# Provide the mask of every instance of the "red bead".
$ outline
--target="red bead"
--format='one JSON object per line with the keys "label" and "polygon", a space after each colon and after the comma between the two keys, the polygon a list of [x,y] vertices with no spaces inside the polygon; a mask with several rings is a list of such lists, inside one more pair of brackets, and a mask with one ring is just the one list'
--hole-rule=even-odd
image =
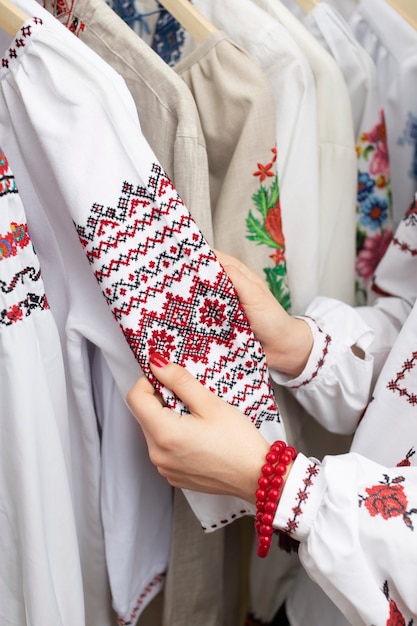
{"label": "red bead", "polygon": [[257,500],[256,503],[256,509],[259,511],[263,512],[264,510],[264,502],[259,500]]}
{"label": "red bead", "polygon": [[266,476],[261,476],[258,480],[258,486],[264,489],[268,488],[270,484],[270,479]]}
{"label": "red bead", "polygon": [[266,500],[268,495],[268,493],[266,489],[262,489],[260,488],[256,490],[255,494],[258,500],[262,502]]}
{"label": "red bead", "polygon": [[286,444],[282,441],[277,441],[273,443],[271,447],[271,450],[275,451],[279,454],[281,454],[284,450],[286,448]]}
{"label": "red bead", "polygon": [[279,459],[279,454],[273,451],[269,451],[271,452],[268,452],[265,458],[268,463],[275,464]]}
{"label": "red bead", "polygon": [[271,464],[267,463],[263,465],[261,471],[263,476],[270,476],[274,474],[274,468]]}
{"label": "red bead", "polygon": [[268,525],[272,526],[273,521],[274,519],[274,515],[270,513],[263,513],[261,517],[261,519],[262,523]]}
{"label": "red bead", "polygon": [[273,533],[273,528],[271,525],[267,525],[261,524],[258,531],[259,535],[266,536],[271,536]]}
{"label": "red bead", "polygon": [[282,476],[286,473],[288,468],[286,467],[288,466],[283,463],[278,463],[275,467],[275,473]]}
{"label": "red bead", "polygon": [[265,558],[268,554],[269,550],[269,546],[268,548],[266,548],[262,546],[258,546],[257,549],[257,555],[261,558]]}
{"label": "red bead", "polygon": [[275,475],[270,481],[271,487],[275,488],[279,488],[283,486],[284,481],[283,477],[279,475]]}
{"label": "red bead", "polygon": [[260,535],[258,538],[258,545],[265,546],[263,547],[269,548],[271,543],[271,536]]}
{"label": "red bead", "polygon": [[292,446],[288,446],[287,448],[287,452],[291,452],[290,453],[292,457],[292,461],[293,459],[294,461],[297,456],[297,452],[296,449]]}
{"label": "red bead", "polygon": [[280,490],[275,488],[271,488],[268,493],[268,496],[270,500],[277,501],[280,495]]}
{"label": "red bead", "polygon": [[283,453],[280,458],[280,462],[284,463],[288,465],[292,460],[292,455],[286,451],[286,452]]}
{"label": "red bead", "polygon": [[275,513],[276,510],[278,505],[277,506],[277,502],[275,501],[268,500],[266,503],[265,501],[264,510],[267,513]]}

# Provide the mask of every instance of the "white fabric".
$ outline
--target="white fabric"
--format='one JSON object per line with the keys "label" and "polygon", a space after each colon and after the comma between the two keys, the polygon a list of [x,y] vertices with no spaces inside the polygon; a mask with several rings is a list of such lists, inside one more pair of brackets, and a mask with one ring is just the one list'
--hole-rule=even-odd
{"label": "white fabric", "polygon": [[[66,183],[74,189],[72,171],[79,171],[87,188],[94,172],[100,175],[100,166],[93,168],[82,143],[90,136],[89,125],[75,138],[70,103],[54,117],[51,113],[54,99],[47,96],[45,83],[53,74],[56,64],[45,60],[48,71],[40,70],[38,79],[28,84],[31,115],[40,114],[46,127],[41,139],[52,141],[52,150],[61,151],[53,142],[61,130],[67,129],[74,139],[73,149],[65,142],[69,166],[62,168],[54,188],[51,167],[63,165],[58,158],[49,162],[43,146],[37,146],[31,122],[24,118],[21,100],[14,108],[16,125],[25,137],[19,145],[2,99],[2,134],[15,164],[31,234],[44,271],[44,279],[53,314],[59,331],[66,375],[74,503],[82,574],[86,626],[114,626],[115,617],[110,605],[113,601],[122,621],[133,621],[161,587],[168,560],[171,520],[171,489],[149,461],[142,435],[132,439],[131,424],[134,420],[121,401],[141,372],[98,287],[81,247],[62,191]],[[104,75],[118,90],[127,88],[118,75],[35,2],[26,1],[19,5],[27,14],[40,15],[54,33],[58,32],[59,45],[53,46],[54,52],[72,50],[82,68],[93,67],[97,81]],[[117,386],[118,397],[111,399],[120,412],[103,422],[103,449],[93,399],[92,376],[99,379],[89,352],[89,345],[96,346],[103,353]],[[109,493],[100,494],[103,485],[111,492],[120,494],[121,484],[129,493],[129,508],[107,507]],[[111,567],[110,578],[123,593],[113,598],[110,593],[106,549]],[[78,100],[77,89],[68,74],[65,79],[70,99]],[[140,479],[134,481],[131,471],[140,464]],[[33,85],[39,85],[39,103],[35,105]],[[94,399],[99,407],[107,399],[104,394]],[[7,80],[3,73],[1,87],[4,96]],[[125,114],[136,119],[134,106]],[[104,378],[101,385],[107,393],[108,378]],[[39,59],[45,59],[45,49],[39,49]],[[32,181],[45,181],[36,188]],[[129,421],[116,428],[119,420]],[[118,551],[119,559],[111,558]],[[102,482],[103,470],[107,480]],[[71,623],[85,624],[79,620]]]}
{"label": "white fabric", "polygon": [[332,6],[322,2],[309,13],[304,22],[307,28],[334,57],[344,76],[351,102],[358,159],[358,178],[357,201],[356,281],[355,288],[357,304],[367,304],[367,289],[377,264],[385,251],[393,234],[390,167],[386,133],[385,117],[378,88],[377,72],[375,63],[367,52],[355,39],[349,26]]}
{"label": "white fabric", "polygon": [[[218,28],[224,31],[254,59],[267,77],[273,90],[276,114],[276,130],[277,162],[283,230],[286,244],[285,251],[291,300],[291,311],[299,314],[318,293],[319,263],[319,219],[320,215],[319,196],[319,171],[316,97],[314,80],[310,67],[298,47],[283,26],[250,0],[232,0],[226,3],[219,0],[195,0],[195,7]],[[300,176],[304,182],[300,186]]]}
{"label": "white fabric", "polygon": [[417,100],[416,96],[417,72],[417,31],[386,2],[378,0],[361,0],[356,11],[352,16],[350,23],[355,36],[372,57],[377,67],[380,94],[386,117],[388,143],[391,166],[391,176],[394,218],[394,226],[398,225],[404,211],[404,207],[409,205],[417,188]]}
{"label": "white fabric", "polygon": [[[283,495],[275,521],[278,528],[291,528],[294,536],[301,540],[299,555],[308,575],[314,579],[345,615],[341,617],[333,607],[326,611],[327,602],[304,575],[298,580],[288,600],[288,613],[294,626],[311,624],[311,615],[320,615],[320,624],[327,626],[343,626],[347,620],[356,626],[395,623],[408,623],[417,616],[417,607],[415,589],[417,549],[413,531],[417,509],[417,474],[415,454],[417,446],[416,412],[417,408],[417,351],[417,307],[415,303],[417,294],[417,206],[413,205],[398,229],[395,238],[376,273],[377,287],[389,294],[373,306],[354,309],[322,298],[313,303],[306,312],[318,322],[314,350],[304,373],[296,380],[281,382],[292,387],[297,398],[316,418],[337,431],[356,428],[350,454],[324,458],[322,465],[300,455]],[[354,343],[364,351],[365,359],[354,356],[350,348]],[[390,491],[391,499],[386,505],[382,495]],[[377,501],[375,491],[382,492]]]}
{"label": "white fabric", "polygon": [[343,76],[334,59],[320,45],[307,30],[282,3],[271,0],[252,0],[286,28],[305,56],[312,70],[316,86],[319,145],[319,166],[320,222],[319,239],[320,253],[319,276],[319,294],[335,297],[352,304],[354,300],[355,227],[356,186],[357,176],[357,160],[351,108],[349,97]]}
{"label": "white fabric", "polygon": [[1,423],[0,454],[0,547],[2,558],[0,581],[1,624],[38,624],[68,626],[85,623],[81,572],[73,507],[70,452],[68,448],[68,417],[64,368],[57,328],[47,302],[38,259],[28,234],[25,214],[12,174],[2,154],[0,160],[0,416]]}

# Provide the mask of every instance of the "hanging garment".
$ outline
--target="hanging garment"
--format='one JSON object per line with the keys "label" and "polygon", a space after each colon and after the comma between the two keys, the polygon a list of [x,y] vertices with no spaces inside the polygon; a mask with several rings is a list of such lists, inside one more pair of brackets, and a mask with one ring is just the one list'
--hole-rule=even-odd
{"label": "hanging garment", "polygon": [[[112,321],[114,332],[122,330],[134,356],[149,376],[148,351],[158,350],[181,360],[205,383],[231,402],[239,404],[267,439],[285,436],[272,393],[262,348],[252,334],[230,282],[140,132],[135,106],[124,82],[112,69],[47,13],[42,11],[42,24],[38,18],[26,24],[17,39],[22,45],[11,44],[2,61],[0,124],[5,142],[19,171],[26,203],[32,202],[32,212],[45,210],[56,234],[61,236],[61,254],[66,256],[67,272],[76,270],[77,279],[68,283],[73,287],[86,284],[93,275],[76,244],[76,231],[98,281],[89,285],[90,299],[101,294],[100,302],[92,302],[91,314],[107,300],[109,320],[112,312],[120,327]],[[205,530],[212,530],[252,511],[245,501],[188,492],[187,497]],[[122,364],[126,370],[125,356],[121,350],[112,358],[118,342],[99,329],[97,320],[89,340],[101,349],[123,397],[130,376],[120,377]],[[30,146],[41,158],[30,160],[22,152],[18,137],[20,133],[31,136]],[[185,409],[173,394],[158,386],[169,407]],[[43,180],[45,168],[48,172],[48,188],[38,185],[34,196],[34,182]],[[42,115],[47,102],[48,107],[57,106],[56,117]],[[147,236],[131,247],[130,240],[138,235],[144,228]],[[153,488],[153,498],[161,508],[164,503],[158,489]],[[160,528],[146,529],[150,536],[157,535],[163,552]],[[165,510],[149,518],[149,522],[166,519]],[[56,159],[56,145],[65,145],[67,150]],[[76,150],[86,135],[90,139],[84,150]],[[11,123],[13,112],[20,117],[18,128]],[[65,112],[70,113],[70,124],[61,124]],[[165,247],[159,243],[164,236],[169,240]],[[184,328],[193,329],[192,333],[184,334]],[[75,168],[72,154],[78,154]],[[78,384],[85,380],[80,371]]]}
{"label": "hanging garment", "polygon": [[[78,37],[119,73],[125,81],[134,100],[143,134],[202,232],[208,241],[212,241],[212,231],[207,158],[204,138],[194,99],[185,84],[172,69],[168,67],[150,47],[136,35],[110,7],[101,0],[66,2],[57,3],[53,0],[43,0],[44,7],[70,30],[74,30]],[[78,29],[72,29],[72,24],[78,24]]]}
{"label": "hanging garment", "polygon": [[[73,3],[46,2],[46,8],[117,71],[123,76],[135,102],[143,133],[162,166],[174,183],[181,197],[208,241],[213,241],[208,179],[207,153],[195,102],[184,81],[101,0],[87,2],[80,0]],[[190,623],[190,619],[205,620],[207,625],[218,626],[223,610],[220,598],[224,586],[222,578],[225,530],[209,535],[202,533],[200,524],[179,490],[174,490],[172,536],[164,594],[163,610],[166,622],[171,626]],[[120,425],[109,417],[103,434],[102,455],[106,460],[102,472],[102,511],[104,531],[106,535],[106,552],[113,602],[121,615],[127,615],[128,599],[138,586],[131,578],[144,549],[143,542],[135,542],[125,554],[125,568],[121,568],[120,549],[125,537],[134,537],[137,515],[135,483],[139,472],[134,467],[145,450],[129,455],[124,454],[122,449],[137,440],[131,432],[115,460],[111,460],[119,451],[112,442],[121,440],[120,434],[112,431],[112,423],[119,431]],[[177,585],[185,585],[188,577],[192,580],[193,593],[182,594]],[[127,410],[119,397],[117,414]],[[123,520],[115,519],[114,510],[124,511]],[[106,390],[116,387],[111,380],[103,385]],[[113,403],[118,396],[115,389],[111,396]],[[123,422],[129,424],[128,428],[135,428],[132,422]],[[120,483],[126,486],[122,491],[119,487]],[[147,618],[140,616],[140,624]],[[189,546],[184,552],[184,542]],[[157,626],[155,621],[149,626]]]}
{"label": "hanging garment", "polygon": [[415,86],[417,79],[417,31],[410,25],[386,2],[371,0],[361,0],[350,22],[354,35],[363,47],[369,52],[377,67],[380,96],[384,110],[387,129],[388,147],[390,160],[394,226],[398,225],[403,215],[404,207],[409,205],[417,188],[417,107]]}
{"label": "hanging garment", "polygon": [[66,399],[65,376],[58,333],[46,296],[38,258],[29,235],[26,218],[14,177],[5,155],[1,151],[0,156],[0,383],[0,415],[2,435],[0,441],[0,542],[2,557],[0,576],[1,620],[3,624],[37,624],[71,626],[84,623],[84,607],[82,589],[82,577],[73,507],[70,452],[68,448],[68,415]]}
{"label": "hanging garment", "polygon": [[331,5],[321,2],[305,17],[304,24],[320,43],[332,54],[343,74],[351,100],[358,160],[357,221],[356,248],[356,304],[366,304],[368,292],[367,288],[378,263],[385,252],[393,233],[390,169],[384,112],[379,94],[376,67],[371,57],[355,39],[349,26]]}
{"label": "hanging garment", "polygon": [[[103,467],[109,462],[107,433],[97,428],[99,396],[94,397],[91,379],[98,376],[91,362],[90,345],[98,346],[105,353],[118,384],[118,392],[122,399],[141,373],[138,364],[116,324],[99,290],[83,253],[70,216],[57,209],[56,195],[50,194],[49,214],[45,210],[46,203],[39,200],[30,185],[31,178],[19,156],[20,173],[26,193],[24,202],[31,234],[44,270],[44,279],[52,312],[59,330],[67,382],[67,400],[75,513],[82,571],[85,608],[85,625],[114,626],[116,618],[111,606],[114,598],[110,595],[107,559],[114,553],[117,540],[119,549],[116,567],[112,568],[111,579],[117,583],[125,572],[117,609],[126,621],[147,603],[162,585],[168,559],[171,524],[171,489],[159,475],[149,459],[144,439],[126,406],[113,416],[114,437],[111,443],[113,463],[111,474],[112,485]],[[123,478],[125,488],[131,487],[130,510],[113,507],[103,530],[103,507],[110,498],[120,494],[119,478]],[[44,181],[48,166],[38,151],[31,159],[33,167],[38,168],[37,179]],[[121,459],[133,472],[139,462],[141,480],[132,476],[129,483],[120,475]],[[55,26],[56,20],[35,3],[26,2],[23,10],[39,12]],[[60,38],[70,46],[75,38],[61,26]],[[56,128],[61,128],[65,114],[63,110],[62,117],[56,118]],[[51,188],[43,184],[43,193],[48,194]],[[91,163],[81,172],[91,172]],[[108,540],[110,533],[114,538],[113,546]],[[105,425],[109,433],[110,420]],[[73,155],[79,154],[78,146]]]}
{"label": "hanging garment", "polygon": [[[326,626],[336,626],[402,623],[411,625],[417,614],[415,589],[416,569],[414,530],[417,492],[415,457],[417,440],[416,419],[416,360],[417,320],[416,297],[417,201],[410,208],[397,230],[389,249],[376,271],[375,286],[390,297],[380,298],[373,307],[350,308],[339,302],[319,297],[306,311],[317,322],[315,346],[305,372],[297,380],[285,381],[308,410],[327,427],[341,431],[356,429],[350,454],[324,459],[321,470],[314,460],[299,459],[299,464],[286,487],[279,509],[279,524],[290,527],[295,537],[302,540],[298,554],[309,576],[300,575],[287,601],[287,610],[292,626],[306,626],[316,622]],[[356,358],[350,348],[354,343],[364,351],[365,359]],[[405,546],[409,546],[409,557],[406,562],[398,556],[405,553]],[[317,582],[340,610],[336,608],[312,580]],[[303,499],[299,499],[301,483],[305,485]]]}
{"label": "hanging garment", "polygon": [[255,61],[222,31],[217,31],[174,67],[189,87],[196,101],[206,141],[209,168],[213,226],[215,248],[234,255],[246,263],[267,282],[271,291],[286,309],[290,308],[290,297],[286,276],[285,239],[281,223],[280,193],[276,162],[277,157],[274,102],[270,84]]}
{"label": "hanging garment", "polygon": [[[285,237],[285,252],[291,301],[291,310],[293,314],[301,313],[318,292],[319,262],[319,174],[316,99],[314,80],[310,67],[297,46],[282,25],[271,19],[269,15],[249,0],[242,1],[234,0],[226,3],[213,0],[198,0],[195,4],[196,8],[236,43],[244,49],[258,65],[270,83],[274,97],[278,176],[283,230]],[[304,185],[299,185],[301,177]]]}
{"label": "hanging garment", "polygon": [[348,92],[341,72],[333,58],[321,46],[283,4],[269,0],[252,0],[286,28],[305,55],[312,69],[316,85],[319,142],[320,194],[320,239],[319,293],[340,299],[349,303],[354,303],[354,276],[355,254],[357,158],[356,154],[351,107]]}

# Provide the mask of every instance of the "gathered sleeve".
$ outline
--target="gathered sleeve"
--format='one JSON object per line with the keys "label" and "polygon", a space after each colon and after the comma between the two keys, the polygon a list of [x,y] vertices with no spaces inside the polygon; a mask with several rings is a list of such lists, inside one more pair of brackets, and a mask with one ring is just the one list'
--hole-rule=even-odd
{"label": "gathered sleeve", "polygon": [[[271,371],[271,375],[275,382],[290,389],[294,396],[307,411],[327,430],[340,434],[353,434],[369,401],[375,381],[411,309],[411,304],[401,297],[381,297],[373,306],[353,307],[337,300],[325,297],[317,297],[313,301],[302,318],[309,324],[314,338],[313,348],[305,368],[297,378],[291,378],[277,371]],[[355,352],[351,346],[357,347]]]}
{"label": "gathered sleeve", "polygon": [[[415,531],[417,520],[417,467],[405,466],[386,468],[354,452],[343,455],[325,457],[322,463],[299,454],[288,479],[274,521],[274,526],[289,533],[293,539],[300,540],[299,557],[308,574],[325,592],[355,626],[399,623],[408,625],[411,617],[417,615],[417,596],[415,592],[415,582],[417,578],[417,537]],[[403,621],[389,621],[393,616],[402,617]]]}

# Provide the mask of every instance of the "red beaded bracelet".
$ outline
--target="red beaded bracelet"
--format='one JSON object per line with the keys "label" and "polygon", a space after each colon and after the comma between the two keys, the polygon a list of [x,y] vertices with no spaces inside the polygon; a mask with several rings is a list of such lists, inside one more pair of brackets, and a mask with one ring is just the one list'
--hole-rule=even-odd
{"label": "red beaded bracelet", "polygon": [[287,471],[289,464],[297,457],[297,451],[291,446],[282,441],[276,441],[271,445],[266,457],[266,462],[261,469],[261,475],[258,481],[258,488],[256,492],[256,506],[255,529],[258,540],[257,551],[257,555],[262,558],[266,557],[269,551],[274,530],[272,525],[281,494],[284,481],[283,477]]}

